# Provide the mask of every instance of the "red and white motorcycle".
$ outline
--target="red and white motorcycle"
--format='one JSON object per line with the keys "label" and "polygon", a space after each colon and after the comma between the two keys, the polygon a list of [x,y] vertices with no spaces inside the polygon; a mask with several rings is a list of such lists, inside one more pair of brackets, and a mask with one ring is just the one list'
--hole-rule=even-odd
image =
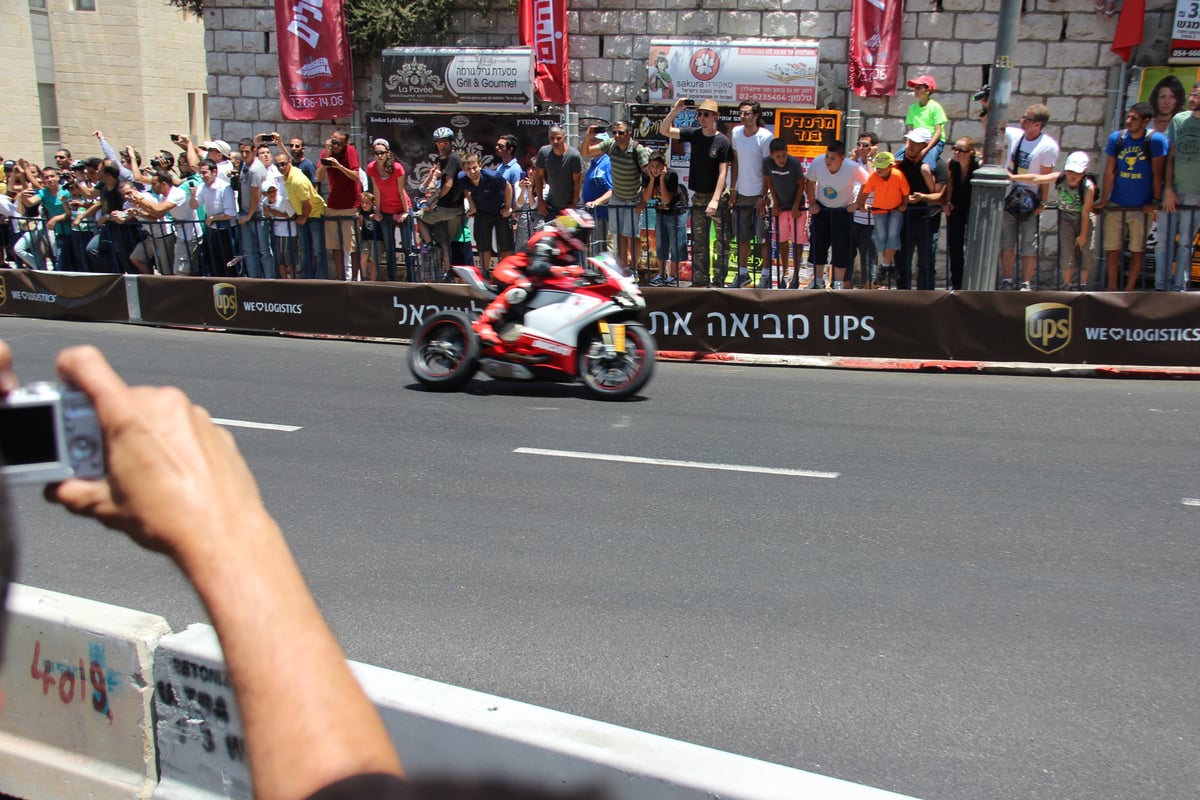
{"label": "red and white motorcycle", "polygon": [[[480,370],[492,378],[515,380],[581,381],[590,393],[604,399],[620,399],[639,393],[651,376],[657,351],[652,335],[636,318],[647,304],[634,279],[626,274],[611,254],[590,258],[582,276],[547,278],[528,302],[515,312],[524,316],[496,323],[501,342],[493,346],[482,341],[472,328],[472,317],[458,311],[444,311],[428,319],[414,334],[407,358],[413,376],[426,388],[437,391],[459,390]],[[454,271],[470,288],[472,296],[487,304],[497,296],[498,290],[476,266],[454,266]]]}

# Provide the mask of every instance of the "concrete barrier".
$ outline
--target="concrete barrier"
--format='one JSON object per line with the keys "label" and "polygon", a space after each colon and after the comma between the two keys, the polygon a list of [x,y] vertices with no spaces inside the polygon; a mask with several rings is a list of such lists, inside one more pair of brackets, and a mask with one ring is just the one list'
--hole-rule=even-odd
{"label": "concrete barrier", "polygon": [[155,747],[151,717],[151,662],[155,645],[170,629],[162,617],[26,586],[13,585],[8,599],[9,627],[4,663],[0,668],[0,683],[7,701],[0,719],[0,792],[20,797],[53,800],[60,798],[150,798],[157,781]]}
{"label": "concrete barrier", "polygon": [[[351,662],[354,673],[381,713],[411,778],[440,776],[501,778],[553,790],[601,786],[612,800],[793,800],[899,800],[900,795],[591,720],[379,668]],[[184,632],[161,639],[155,661],[155,698],[162,777],[155,799],[251,798],[242,725],[214,632],[206,625],[192,625]]]}

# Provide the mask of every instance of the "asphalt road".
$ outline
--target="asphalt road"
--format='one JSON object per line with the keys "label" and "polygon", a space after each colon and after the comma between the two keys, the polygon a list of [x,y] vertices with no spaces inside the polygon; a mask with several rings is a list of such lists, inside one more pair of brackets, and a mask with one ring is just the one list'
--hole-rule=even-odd
{"label": "asphalt road", "polygon": [[[294,432],[232,428],[350,658],[924,798],[1180,798],[1200,795],[1200,655],[1197,524],[1200,391],[1190,382],[881,373],[661,363],[642,400],[616,404],[591,401],[575,388],[476,381],[463,394],[435,395],[416,390],[404,367],[404,346],[0,319],[24,380],[50,377],[54,352],[72,342],[100,344],[131,382],[176,383],[219,418],[301,426]],[[18,489],[23,582],[161,614],[178,630],[204,613],[168,562],[44,503],[36,489]],[[517,452],[518,447],[836,473],[829,477],[578,459]]]}

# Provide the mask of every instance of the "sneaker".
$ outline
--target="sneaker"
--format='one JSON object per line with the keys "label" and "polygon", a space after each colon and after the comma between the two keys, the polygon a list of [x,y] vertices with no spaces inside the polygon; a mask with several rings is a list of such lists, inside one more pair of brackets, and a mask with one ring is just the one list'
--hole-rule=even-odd
{"label": "sneaker", "polygon": [[808,285],[807,289],[826,289],[826,284],[824,279],[818,278],[814,278],[814,280]]}
{"label": "sneaker", "polygon": [[842,290],[845,288],[843,281],[834,280],[832,284],[832,290]]}
{"label": "sneaker", "polygon": [[678,281],[676,277],[671,276],[666,278],[663,284],[668,287],[678,287]]}
{"label": "sneaker", "polygon": [[1000,286],[999,285],[1000,290],[1010,290],[1014,289],[1014,284],[1012,279],[1008,278],[1001,279]]}
{"label": "sneaker", "polygon": [[648,285],[650,286],[659,287],[665,285],[666,280],[663,275],[658,275],[650,280]]}
{"label": "sneaker", "polygon": [[749,274],[739,274],[730,288],[739,289],[752,284],[752,280]]}
{"label": "sneaker", "polygon": [[1026,281],[1022,281],[1020,285],[1020,291],[1031,291],[1031,286],[1030,282]]}

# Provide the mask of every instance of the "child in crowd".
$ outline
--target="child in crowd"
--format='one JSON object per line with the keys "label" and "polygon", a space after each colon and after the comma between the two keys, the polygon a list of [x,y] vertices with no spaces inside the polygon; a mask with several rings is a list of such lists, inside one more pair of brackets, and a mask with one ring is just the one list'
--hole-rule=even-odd
{"label": "child in crowd", "polygon": [[666,286],[673,287],[678,285],[677,270],[679,262],[686,259],[687,245],[686,225],[690,206],[687,189],[679,179],[678,173],[668,168],[665,152],[657,150],[650,155],[647,167],[647,173],[643,178],[642,202],[646,204],[656,200],[656,250],[659,274],[648,283],[652,286]]}
{"label": "child in crowd", "polygon": [[873,161],[874,170],[860,191],[855,204],[856,210],[865,210],[867,198],[873,195],[872,208],[875,244],[881,259],[878,271],[877,282],[895,271],[894,257],[901,244],[901,235],[910,187],[904,175],[894,167],[895,159],[893,154],[885,151],[877,154]]}
{"label": "child in crowd", "polygon": [[515,250],[520,251],[526,249],[529,237],[538,230],[540,221],[537,213],[538,200],[534,192],[530,172],[533,167],[533,159],[521,173],[520,178],[515,187],[516,192],[514,200],[517,212],[517,220],[515,236]]}
{"label": "child in crowd", "polygon": [[[777,245],[778,287],[783,288],[793,241],[799,254],[799,246],[805,242],[807,226],[804,211],[806,196],[804,189],[805,176],[802,164],[799,159],[788,154],[786,142],[781,138],[774,138],[769,145],[770,156],[763,161],[764,182],[768,185],[773,201],[771,212],[774,219],[775,240]],[[799,264],[797,262],[788,288],[799,289]],[[760,282],[760,288],[770,288],[770,274],[765,270]]]}
{"label": "child in crowd", "polygon": [[931,140],[926,143],[920,159],[932,168],[940,159],[944,149],[945,139],[945,126],[949,120],[942,105],[931,98],[936,88],[936,80],[931,76],[921,76],[907,82],[917,100],[908,109],[905,122],[909,132],[921,127],[932,132]]}
{"label": "child in crowd", "polygon": [[359,224],[360,263],[352,265],[352,281],[369,281],[373,282],[377,280],[377,254],[384,245],[382,213],[375,203],[375,196],[370,192],[361,192],[357,203]]}
{"label": "child in crowd", "polygon": [[[1093,259],[1093,249],[1091,245],[1091,220],[1097,192],[1096,179],[1086,173],[1091,159],[1085,151],[1075,151],[1068,156],[1063,171],[1043,174],[1010,174],[1010,180],[1038,185],[1054,183],[1058,196],[1058,243],[1063,290],[1087,290],[1088,275]],[[1078,268],[1078,282],[1074,279]]]}
{"label": "child in crowd", "polygon": [[264,190],[262,212],[264,217],[272,220],[272,244],[276,259],[278,278],[283,279],[295,279],[298,261],[298,238],[297,227],[294,221],[295,214],[291,206],[286,192],[281,190],[278,183],[264,184]]}

